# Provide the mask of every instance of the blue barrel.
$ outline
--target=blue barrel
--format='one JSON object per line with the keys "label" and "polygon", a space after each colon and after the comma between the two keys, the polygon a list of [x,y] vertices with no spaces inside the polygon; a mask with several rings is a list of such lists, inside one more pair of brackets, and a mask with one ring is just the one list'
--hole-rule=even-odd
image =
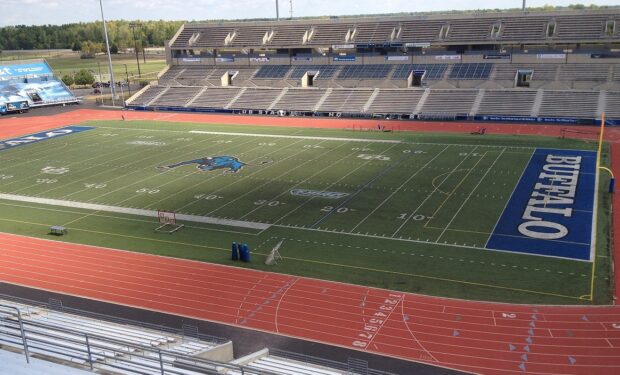
{"label": "blue barrel", "polygon": [[234,261],[238,260],[239,258],[238,246],[236,242],[233,242],[232,245],[232,252],[231,259]]}
{"label": "blue barrel", "polygon": [[611,178],[610,180],[609,187],[609,193],[614,193],[615,187],[615,178]]}
{"label": "blue barrel", "polygon": [[240,255],[240,259],[244,262],[250,262],[251,259],[250,252],[249,248],[247,244],[242,244],[244,245],[238,245],[241,246]]}

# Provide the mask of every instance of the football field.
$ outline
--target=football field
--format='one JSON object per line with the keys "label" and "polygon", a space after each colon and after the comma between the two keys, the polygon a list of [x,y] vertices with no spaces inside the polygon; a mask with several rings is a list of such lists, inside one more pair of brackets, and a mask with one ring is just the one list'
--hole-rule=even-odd
{"label": "football field", "polygon": [[[95,122],[61,129],[56,133],[6,141],[0,146],[0,229],[46,237],[45,226],[60,225],[68,227],[67,240],[229,264],[229,249],[232,241],[249,243],[254,261],[242,266],[401,290],[458,297],[527,302],[604,302],[609,289],[609,217],[605,175],[597,186],[594,170],[596,144],[567,139],[517,136],[491,136],[369,132],[220,125],[120,122]],[[186,227],[171,235],[155,233],[157,211],[173,211]],[[269,267],[263,264],[266,254],[283,239],[280,264]],[[561,172],[567,168],[575,177],[573,189],[562,190]],[[535,180],[543,171],[554,172],[549,181]],[[515,229],[527,206],[530,218]],[[546,195],[531,189],[536,184],[546,187]],[[540,206],[532,200],[542,196]]]}

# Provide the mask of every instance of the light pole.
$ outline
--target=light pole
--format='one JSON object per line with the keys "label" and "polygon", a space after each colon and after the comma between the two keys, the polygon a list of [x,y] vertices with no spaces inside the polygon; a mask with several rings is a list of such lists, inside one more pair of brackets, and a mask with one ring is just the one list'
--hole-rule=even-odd
{"label": "light pole", "polygon": [[103,11],[102,0],[99,0],[101,12],[105,38],[107,54],[108,56],[109,69],[111,81],[110,83],[112,98],[112,105],[115,106],[116,91],[115,88],[115,81],[114,77],[113,70],[111,55],[110,51],[108,35],[106,23]]}
{"label": "light pole", "polygon": [[126,78],[128,93],[129,97],[131,97],[131,93],[130,84],[128,77],[128,73],[127,64],[124,64],[126,74]]}
{"label": "light pole", "polygon": [[279,4],[278,0],[275,1],[276,9],[276,20],[280,21],[279,20]]}
{"label": "light pole", "polygon": [[141,77],[141,73],[139,59],[138,49],[137,45],[137,41],[135,33],[135,28],[140,26],[139,25],[138,23],[132,23],[134,22],[130,23],[129,22],[129,26],[132,30],[133,37],[134,41],[134,46],[136,57],[137,64],[139,77]]}

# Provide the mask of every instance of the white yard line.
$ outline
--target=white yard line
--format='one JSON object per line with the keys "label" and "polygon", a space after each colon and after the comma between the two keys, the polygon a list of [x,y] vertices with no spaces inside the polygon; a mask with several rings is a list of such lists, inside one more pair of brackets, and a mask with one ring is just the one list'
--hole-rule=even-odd
{"label": "white yard line", "polygon": [[[41,161],[52,163],[60,163],[57,161],[49,159],[52,153],[59,151],[53,144],[40,142],[45,146],[42,151],[42,157],[30,158],[33,155],[28,155],[29,159],[28,159],[21,163],[11,164],[8,170],[12,170],[13,168],[20,167],[19,169],[27,169],[22,167],[30,163]],[[34,175],[28,175],[26,177],[12,181],[3,185],[5,187],[15,183],[19,183],[28,180],[35,179]],[[83,145],[83,147],[76,146],[70,151],[76,151],[92,147],[91,143],[82,144],[77,141],[79,145]],[[82,163],[86,160],[77,161],[62,165],[62,167],[67,167],[65,166]],[[41,184],[38,183],[27,186],[26,188],[30,188]],[[20,188],[12,192],[13,193],[23,190],[25,188]],[[55,140],[45,141],[48,142],[52,142]],[[101,156],[101,155],[93,157],[95,158]],[[91,130],[95,131],[96,129]],[[105,142],[100,143],[104,144]]]}
{"label": "white yard line", "polygon": [[467,154],[461,161],[458,165],[454,167],[450,173],[445,177],[439,185],[434,188],[434,189],[417,207],[407,218],[398,228],[393,234],[392,237],[395,237],[402,228],[410,221],[413,216],[417,214],[417,212],[431,197],[435,192],[439,190],[439,186],[440,188],[454,172],[458,170],[462,163],[466,161],[469,157],[478,148],[477,146]]}
{"label": "white yard line", "polygon": [[[332,167],[333,165],[339,163],[334,161],[334,164],[330,164],[327,166],[314,173],[308,177],[283,191],[275,196],[271,197],[268,201],[272,201],[276,200],[282,196],[290,193],[291,190],[297,187],[311,179],[317,175],[321,174],[326,170]],[[241,219],[243,219],[247,216],[264,207],[264,205],[261,205],[241,216]],[[331,152],[338,150],[339,148],[348,144],[348,142],[346,142],[330,150],[326,153],[321,155],[322,157]],[[354,151],[349,154],[341,159],[342,160],[360,151]],[[271,181],[275,181],[275,179],[271,179]],[[317,158],[313,160],[318,160]]]}
{"label": "white yard line", "polygon": [[[23,196],[17,195],[0,193],[0,199],[22,202],[34,203],[48,205],[83,209],[106,212],[110,212],[133,215],[158,218],[158,211],[154,210],[148,210],[122,207],[70,201],[44,198]],[[244,228],[264,230],[269,228],[270,224],[257,223],[245,221],[224,219],[202,216],[181,214],[177,214],[176,219],[182,221],[231,226]]]}
{"label": "white yard line", "polygon": [[349,231],[352,232],[356,229],[386,203],[405,186],[416,176],[438,157],[446,150],[451,146],[446,146],[443,150],[436,155],[421,168],[419,169],[413,174],[387,197],[365,217],[354,227]]}
{"label": "white yard line", "polygon": [[438,242],[448,229],[472,196],[473,194],[478,188],[484,180],[488,174],[493,168],[498,160],[502,156],[506,149],[504,148],[497,157],[482,177],[478,182],[476,186],[470,192],[459,208],[455,213],[448,224],[437,238],[436,242]]}
{"label": "white yard line", "polygon": [[[212,210],[207,213],[209,215],[231,204],[253,192],[260,189],[271,182],[280,178],[310,162],[314,162],[317,158],[313,159],[307,160],[293,168],[289,169],[275,177],[273,177],[265,183],[259,185],[254,188],[243,193],[237,196],[232,200],[225,203]],[[292,158],[296,157],[306,151],[313,150],[309,149],[302,148],[301,151],[286,157],[285,158],[269,164],[264,168],[258,170],[248,175],[243,177],[232,183],[225,187],[226,188],[243,181],[248,178],[269,168],[274,165],[279,164]],[[221,188],[211,193],[216,193],[224,188]],[[319,142],[320,145],[323,142]],[[292,145],[299,143],[297,142]]]}
{"label": "white yard line", "polygon": [[513,190],[505,204],[505,205],[494,226],[489,235],[484,247],[487,248],[489,242],[499,223],[505,211],[520,182],[523,177],[523,176],[535,153],[536,149],[535,148],[532,152],[528,161],[524,167],[521,174],[519,178],[516,182],[514,186]]}
{"label": "white yard line", "polygon": [[[213,138],[208,140],[202,141],[195,143],[187,143],[187,146],[178,148],[165,152],[164,154],[172,153],[175,159],[181,159],[185,156],[189,156],[197,153],[197,147],[202,143],[209,141],[213,141]],[[132,175],[139,172],[149,170],[161,165],[162,165],[161,157],[162,153],[155,155],[160,157],[157,162],[140,169],[121,175],[109,180],[103,181],[106,184]],[[105,193],[88,200],[88,202],[94,201],[113,193],[117,192],[126,188],[143,182],[148,179],[161,175],[161,173],[157,173],[146,178],[129,184],[113,190],[105,192]],[[155,157],[152,155],[137,161],[135,160],[121,167],[121,169],[133,164],[140,163],[143,161]],[[179,153],[179,151],[187,148],[192,148],[186,152]],[[66,196],[69,196],[78,193],[78,191]],[[101,173],[106,173],[110,171],[107,170]],[[133,194],[134,197],[140,194]],[[170,170],[165,171],[164,174]],[[101,174],[100,173],[94,176]]]}
{"label": "white yard line", "polygon": [[196,134],[228,135],[261,137],[274,138],[300,139],[307,140],[335,141],[365,142],[374,143],[404,143],[400,140],[394,140],[372,139],[357,138],[337,137],[309,136],[281,135],[265,134],[245,133],[223,132],[199,131],[189,131],[189,133]]}
{"label": "white yard line", "polygon": [[[168,199],[172,197],[185,192],[188,190],[195,189],[201,186],[207,182],[216,178],[222,176],[222,174],[216,174],[211,177],[207,178],[199,183],[180,190],[173,194],[166,197],[165,199]],[[264,159],[269,156],[282,150],[282,148],[274,148],[273,151],[261,155],[251,160],[254,161]],[[180,211],[196,203],[201,201],[201,199],[195,199],[178,208],[176,208]],[[263,147],[259,145],[239,155],[243,155],[247,153],[252,152]],[[209,194],[214,194],[220,191],[226,187],[222,187],[208,193]],[[293,146],[299,142],[295,142],[283,147],[286,148]],[[232,144],[231,147],[235,148],[235,149],[239,147],[239,144]],[[241,143],[241,145],[244,145],[253,141],[255,141],[252,139],[249,141]],[[248,177],[252,176],[260,171],[260,169],[250,174]],[[158,202],[148,205],[147,207],[151,206]],[[157,202],[164,201],[161,200]]]}
{"label": "white yard line", "polygon": [[[433,246],[458,248],[487,251],[488,250],[515,255],[520,255],[525,257],[536,256],[545,258],[560,259],[590,263],[590,261],[564,257],[531,253],[519,253],[512,251],[496,249],[492,249],[476,246],[453,244],[447,244],[420,240],[416,240],[409,238],[397,238],[374,234],[368,234],[348,232],[342,232],[338,230],[333,230],[312,228],[301,226],[296,226],[277,224],[273,224],[270,226],[281,228],[297,230],[320,232],[328,234],[337,235],[352,236],[377,239],[396,241],[428,245]],[[294,241],[294,236],[290,238]]]}
{"label": "white yard line", "polygon": [[[340,177],[339,179],[325,187],[325,190],[330,189],[335,185],[336,185],[347,177],[353,173],[357,171],[368,164],[374,160],[367,160],[359,165],[354,169],[352,169],[346,174]],[[315,199],[317,197],[311,197],[311,198],[302,203],[295,208],[284,215],[274,222],[274,224],[281,222],[283,219]],[[382,155],[396,145],[393,145],[379,154]],[[362,190],[364,186],[362,186],[356,191]],[[323,215],[319,220],[321,220],[327,216]]]}

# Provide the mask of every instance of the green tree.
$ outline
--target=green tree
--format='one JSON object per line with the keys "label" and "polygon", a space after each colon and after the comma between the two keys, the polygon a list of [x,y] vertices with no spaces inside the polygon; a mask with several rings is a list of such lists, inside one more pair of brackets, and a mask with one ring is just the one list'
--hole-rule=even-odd
{"label": "green tree", "polygon": [[62,81],[63,81],[65,85],[70,86],[72,86],[75,82],[74,78],[70,75],[65,75],[62,77]]}
{"label": "green tree", "polygon": [[113,54],[118,54],[118,52],[119,50],[117,45],[116,44],[112,44],[110,47],[110,53]]}
{"label": "green tree", "polygon": [[94,75],[89,71],[85,69],[82,69],[76,73],[74,78],[75,84],[80,85],[90,85],[94,83],[95,81]]}

